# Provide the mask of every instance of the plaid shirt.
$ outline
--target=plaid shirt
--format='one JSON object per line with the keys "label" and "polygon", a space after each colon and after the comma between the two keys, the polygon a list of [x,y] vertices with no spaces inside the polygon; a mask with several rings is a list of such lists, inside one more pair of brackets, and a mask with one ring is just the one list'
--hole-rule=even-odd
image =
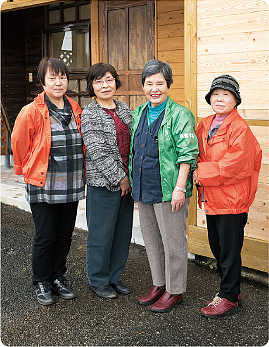
{"label": "plaid shirt", "polygon": [[85,195],[85,186],[84,175],[83,156],[82,139],[77,128],[76,122],[70,105],[66,97],[64,97],[64,109],[59,109],[45,96],[45,101],[49,111],[51,126],[51,148],[45,186],[39,187],[26,183],[26,200],[30,203],[38,203],[45,202],[50,204],[59,203],[65,203],[72,202],[84,199]]}

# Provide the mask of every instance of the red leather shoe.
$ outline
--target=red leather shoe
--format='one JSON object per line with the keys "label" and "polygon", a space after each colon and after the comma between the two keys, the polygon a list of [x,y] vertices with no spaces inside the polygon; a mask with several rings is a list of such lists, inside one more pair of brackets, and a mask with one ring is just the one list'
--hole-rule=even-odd
{"label": "red leather shoe", "polygon": [[203,316],[207,317],[208,318],[218,318],[218,317],[230,314],[235,313],[238,311],[238,301],[234,302],[229,301],[225,298],[221,298],[217,296],[214,299],[211,303],[211,304],[201,310]]}
{"label": "red leather shoe", "polygon": [[160,313],[169,312],[177,305],[183,302],[183,295],[181,294],[175,295],[171,295],[167,292],[165,290],[165,292],[158,301],[153,304],[150,309],[151,309],[151,311]]}
{"label": "red leather shoe", "polygon": [[[239,306],[242,305],[242,297],[240,292],[238,295],[238,304]],[[206,302],[206,306],[210,305],[214,300],[214,299],[210,301],[208,301]],[[219,294],[218,292],[215,296],[216,297],[218,297],[218,293]]]}
{"label": "red leather shoe", "polygon": [[153,286],[149,292],[143,296],[142,296],[139,298],[138,299],[139,304],[144,305],[150,305],[157,301],[163,294],[165,291],[165,289],[155,286]]}

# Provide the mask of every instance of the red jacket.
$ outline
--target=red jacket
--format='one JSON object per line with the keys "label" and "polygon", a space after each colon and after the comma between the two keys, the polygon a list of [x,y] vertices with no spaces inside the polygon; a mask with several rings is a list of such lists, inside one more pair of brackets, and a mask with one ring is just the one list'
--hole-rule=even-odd
{"label": "red jacket", "polygon": [[208,116],[199,124],[196,133],[199,145],[199,155],[197,173],[198,178],[202,186],[198,188],[198,201],[201,209],[202,204],[202,193],[204,189],[204,201],[205,213],[210,215],[247,213],[254,199],[258,184],[258,177],[261,164],[262,152],[259,144],[249,127],[239,114],[235,108],[225,119],[214,136],[207,142],[208,132],[215,115]]}
{"label": "red jacket", "polygon": [[[44,100],[45,93],[43,92],[36,97],[33,102],[23,107],[16,119],[13,131],[11,137],[11,143],[14,161],[15,174],[19,175],[23,174],[25,182],[37,186],[43,187],[45,184],[51,145],[51,129],[49,111]],[[72,99],[67,97],[72,108],[80,134],[81,120],[81,109],[77,102]]]}

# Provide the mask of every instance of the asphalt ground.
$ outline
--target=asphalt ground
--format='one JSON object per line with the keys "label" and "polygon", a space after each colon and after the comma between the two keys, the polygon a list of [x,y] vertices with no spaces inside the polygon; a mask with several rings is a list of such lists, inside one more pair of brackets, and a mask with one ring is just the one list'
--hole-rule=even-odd
{"label": "asphalt ground", "polygon": [[68,269],[66,275],[69,286],[77,291],[78,297],[73,300],[65,300],[57,297],[54,305],[45,307],[37,303],[31,281],[31,252],[34,233],[34,225],[30,213],[8,205],[2,205],[1,214],[2,226],[1,241],[1,342],[7,346],[262,346],[268,344],[268,286],[248,279],[243,279],[241,288],[243,305],[237,314],[214,319],[209,319],[201,316],[200,311],[206,300],[212,299],[218,290],[219,276],[215,270],[194,261],[189,261],[188,272],[188,284],[183,303],[169,313],[157,314],[150,311],[148,307],[139,306],[137,298],[147,292],[152,285],[150,271],[144,246],[132,244],[123,279],[133,292],[127,296],[121,295],[117,299],[109,300],[99,298],[89,289],[85,271],[85,257],[87,232],[75,228],[67,265]]}

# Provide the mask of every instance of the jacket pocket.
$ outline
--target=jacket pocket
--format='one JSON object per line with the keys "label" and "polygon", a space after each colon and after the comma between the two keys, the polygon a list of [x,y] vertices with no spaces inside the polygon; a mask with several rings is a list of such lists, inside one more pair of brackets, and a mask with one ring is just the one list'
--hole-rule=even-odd
{"label": "jacket pocket", "polygon": [[227,136],[228,135],[224,132],[218,133],[218,132],[210,139],[208,144],[211,146],[225,141]]}

